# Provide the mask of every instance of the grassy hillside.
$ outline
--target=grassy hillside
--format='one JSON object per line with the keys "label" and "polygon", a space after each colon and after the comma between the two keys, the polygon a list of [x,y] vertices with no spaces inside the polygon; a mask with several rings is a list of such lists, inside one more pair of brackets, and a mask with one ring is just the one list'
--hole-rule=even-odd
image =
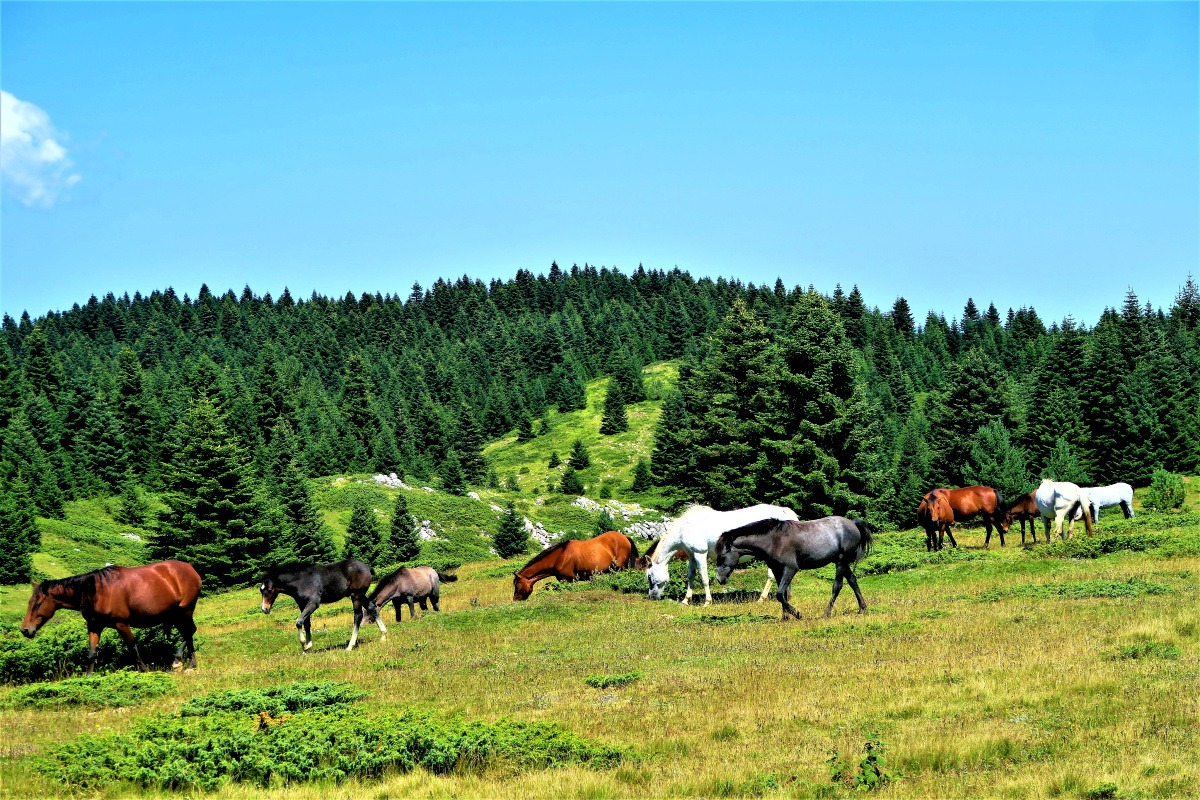
{"label": "grassy hillside", "polygon": [[[92,735],[75,752],[93,754],[160,728],[185,705],[212,705],[214,693],[275,687],[296,682],[345,682],[362,698],[344,712],[329,710],[320,729],[354,718],[374,725],[393,718],[425,720],[422,724],[552,723],[579,739],[570,756],[524,766],[504,758],[462,761],[445,770],[386,768],[376,778],[310,785],[277,779],[268,793],[280,798],[491,797],[852,797],[867,741],[881,742],[892,782],[871,794],[881,797],[1143,798],[1196,796],[1200,791],[1200,710],[1194,688],[1200,669],[1200,516],[1144,513],[1130,523],[1105,514],[1096,540],[1138,548],[1083,557],[1057,546],[982,548],[982,531],[963,530],[958,550],[927,556],[918,531],[885,534],[857,573],[870,610],[860,617],[848,589],[830,620],[820,619],[830,588],[828,569],[798,576],[792,600],[806,618],[781,625],[778,604],[747,601],[761,587],[761,567],[740,571],[708,609],[645,600],[641,575],[628,573],[571,587],[541,586],[528,602],[512,603],[510,573],[519,560],[465,564],[458,582],[443,587],[442,612],[390,625],[386,642],[369,626],[355,652],[344,652],[351,622],[348,602],[325,606],[314,619],[315,651],[302,656],[293,630],[294,605],[286,599],[266,618],[253,588],[202,599],[197,609],[200,668],[152,684],[115,676],[88,694],[66,683],[0,687],[0,797],[59,797],[66,790],[37,766],[57,763],[53,748]],[[275,711],[265,718],[243,713],[242,745],[304,735],[304,713]],[[146,743],[147,769],[83,796],[175,796],[161,787],[138,788],[138,776],[163,767],[168,738]],[[0,588],[0,643],[13,641],[28,589]],[[78,616],[63,612],[28,647],[52,640],[58,627],[82,640]],[[266,788],[225,781],[211,797],[258,798]],[[619,763],[579,760],[605,746],[622,754]],[[214,743],[219,719],[193,725]],[[388,742],[412,733],[397,725]],[[844,777],[831,781],[831,766],[839,765]]]}

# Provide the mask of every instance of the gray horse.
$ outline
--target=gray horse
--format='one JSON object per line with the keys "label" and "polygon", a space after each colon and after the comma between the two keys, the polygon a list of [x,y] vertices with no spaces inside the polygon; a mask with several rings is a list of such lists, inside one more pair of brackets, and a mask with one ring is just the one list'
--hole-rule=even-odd
{"label": "gray horse", "polygon": [[784,622],[790,616],[800,619],[802,615],[789,603],[790,583],[799,570],[816,569],[829,564],[837,564],[831,599],[825,611],[826,618],[830,615],[844,580],[848,581],[858,601],[860,613],[867,608],[850,566],[863,558],[870,549],[874,529],[865,521],[838,516],[831,516],[816,520],[799,522],[768,520],[751,524],[723,534],[716,543],[717,579],[723,586],[742,556],[752,556],[766,562],[777,582],[777,598],[781,603]]}
{"label": "gray horse", "polygon": [[410,610],[410,618],[415,617],[415,603],[419,604],[423,611],[427,610],[427,600],[432,602],[434,611],[439,612],[439,585],[441,581],[452,582],[458,579],[455,574],[441,573],[430,567],[419,566],[411,568],[402,567],[379,581],[369,597],[370,601],[381,609],[389,602],[393,603],[397,622],[401,621],[401,603],[406,602]]}

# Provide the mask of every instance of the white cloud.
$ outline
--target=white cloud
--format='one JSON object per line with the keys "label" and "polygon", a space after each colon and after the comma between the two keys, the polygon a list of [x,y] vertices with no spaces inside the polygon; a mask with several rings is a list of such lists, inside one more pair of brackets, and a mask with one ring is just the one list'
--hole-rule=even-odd
{"label": "white cloud", "polygon": [[81,176],[72,170],[74,165],[60,141],[63,137],[53,126],[48,115],[38,106],[18,99],[8,92],[0,90],[0,177],[4,191],[27,206],[47,208],[52,206],[66,189],[81,181]]}

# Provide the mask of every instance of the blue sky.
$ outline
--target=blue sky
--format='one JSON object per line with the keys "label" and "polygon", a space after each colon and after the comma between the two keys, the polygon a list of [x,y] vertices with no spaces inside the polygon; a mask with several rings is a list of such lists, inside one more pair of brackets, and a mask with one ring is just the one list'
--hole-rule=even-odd
{"label": "blue sky", "polygon": [[902,294],[921,316],[928,308],[958,317],[968,296],[1002,310],[1032,304],[1047,321],[1070,315],[1089,325],[1132,287],[1144,301],[1168,307],[1189,273],[1200,274],[1200,88],[1198,3],[486,4],[4,3],[0,3],[3,196],[0,224],[0,312],[38,316],[105,293],[242,289],[295,295],[393,292],[465,274],[486,279],[561,264],[687,269],[694,274],[832,288],[859,284],[868,303],[887,309]]}

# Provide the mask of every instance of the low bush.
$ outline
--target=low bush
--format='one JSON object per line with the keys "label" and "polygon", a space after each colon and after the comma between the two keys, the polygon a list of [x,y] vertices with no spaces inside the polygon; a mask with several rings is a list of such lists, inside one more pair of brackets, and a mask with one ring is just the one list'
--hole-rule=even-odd
{"label": "low bush", "polygon": [[202,715],[158,715],[136,722],[128,733],[113,735],[83,735],[65,743],[37,761],[39,771],[73,789],[94,790],[117,782],[162,790],[213,790],[230,781],[265,788],[295,782],[340,782],[350,779],[377,779],[391,771],[407,772],[419,766],[437,774],[540,769],[573,764],[606,769],[623,759],[616,748],[590,743],[553,724],[504,721],[486,723],[414,710],[374,716],[344,704],[351,693],[341,684],[310,685],[293,711],[259,707],[286,699],[295,687],[277,687],[260,692],[223,692],[185,705]]}
{"label": "low bush", "polygon": [[620,687],[627,685],[640,680],[643,676],[640,671],[630,671],[632,672],[616,675],[595,675],[589,676],[584,679],[584,683],[594,688],[601,689]]}
{"label": "low bush", "polygon": [[147,700],[171,693],[174,689],[174,680],[168,674],[120,671],[104,675],[75,678],[49,683],[40,683],[22,687],[9,694],[0,704],[4,707],[45,709],[67,707],[125,707],[137,705]]}
{"label": "low bush", "polygon": [[1185,487],[1181,476],[1160,468],[1153,471],[1150,485],[1143,498],[1143,504],[1146,508],[1164,511],[1182,508],[1185,498]]}
{"label": "low bush", "polygon": [[313,709],[339,709],[365,697],[366,693],[356,690],[351,683],[298,683],[261,689],[236,689],[217,692],[190,700],[180,708],[180,717],[204,716],[214,712],[247,712],[253,715],[265,712],[273,717]]}
{"label": "low bush", "polygon": [[1060,598],[1078,599],[1095,598],[1118,598],[1165,594],[1172,591],[1171,586],[1146,581],[1132,576],[1125,581],[1097,580],[1058,583],[1026,584],[1008,587],[995,588],[981,593],[980,599],[987,602],[992,602],[1011,597],[1023,597],[1049,599]]}
{"label": "low bush", "polygon": [[1136,660],[1152,658],[1175,660],[1181,658],[1181,651],[1174,645],[1167,642],[1152,640],[1120,646],[1108,656],[1113,660]]}
{"label": "low bush", "polygon": [[1152,519],[1155,515],[1143,515],[1133,520],[1120,520],[1106,525],[1107,530],[1093,536],[1079,535],[1073,536],[1065,541],[1059,540],[1029,551],[1030,557],[1075,558],[1095,558],[1117,552],[1146,552],[1163,557],[1176,557],[1200,555],[1200,518],[1196,522],[1196,527],[1175,527],[1165,530],[1159,529],[1162,519]]}
{"label": "low bush", "polygon": [[[82,617],[70,612],[61,612],[68,618],[44,628],[31,640],[24,639],[16,629],[0,631],[0,683],[19,684],[58,678],[86,671],[88,660],[88,633]],[[135,640],[143,660],[149,666],[170,667],[180,643],[178,633],[173,628],[168,632],[161,626],[134,630]],[[102,633],[97,651],[96,668],[105,670],[136,666],[138,662],[133,652],[114,630],[108,629]],[[196,636],[193,641],[198,652],[201,647],[202,637]]]}

